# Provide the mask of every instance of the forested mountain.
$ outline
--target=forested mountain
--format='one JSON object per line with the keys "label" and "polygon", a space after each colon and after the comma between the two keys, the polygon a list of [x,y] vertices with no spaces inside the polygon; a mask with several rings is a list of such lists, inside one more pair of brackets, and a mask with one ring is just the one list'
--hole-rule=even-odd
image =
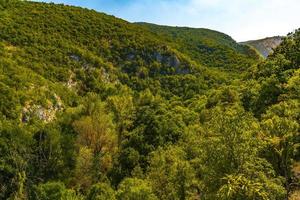
{"label": "forested mountain", "polygon": [[190,199],[225,200],[270,200],[299,199],[299,141],[300,101],[300,31],[287,36],[271,56],[262,61],[252,48],[237,43],[227,35],[211,30],[161,26],[142,23],[131,23],[96,11],[70,6],[13,0],[0,0],[0,199],[97,200],[101,199],[122,200]]}
{"label": "forested mountain", "polygon": [[147,27],[150,31],[159,35],[164,35],[170,46],[171,46],[186,54],[194,60],[201,64],[205,66],[223,68],[228,70],[245,69],[255,61],[258,57],[254,50],[245,45],[239,44],[235,41],[229,36],[219,32],[207,29],[197,28],[179,27],[161,26],[153,24],[145,23],[136,23],[138,24]]}
{"label": "forested mountain", "polygon": [[284,38],[280,36],[276,36],[274,37],[270,37],[258,40],[253,40],[240,43],[242,44],[246,44],[251,46],[254,48],[265,58],[269,55],[272,54],[274,49],[279,46],[283,39]]}

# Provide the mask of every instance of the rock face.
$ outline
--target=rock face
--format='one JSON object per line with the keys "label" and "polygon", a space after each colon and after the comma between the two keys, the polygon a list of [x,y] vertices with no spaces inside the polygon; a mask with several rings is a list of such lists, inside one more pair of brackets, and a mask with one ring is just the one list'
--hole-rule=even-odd
{"label": "rock face", "polygon": [[240,43],[242,44],[246,44],[251,46],[254,48],[265,58],[272,53],[273,53],[273,49],[280,45],[283,39],[284,38],[280,36],[276,36],[274,37],[270,37],[263,39],[258,40],[254,40],[243,42]]}
{"label": "rock face", "polygon": [[158,53],[157,53],[153,56],[155,56],[156,61],[162,63],[160,64],[164,64],[164,65],[169,67],[178,68],[181,64],[179,58],[175,55],[162,55]]}
{"label": "rock face", "polygon": [[54,120],[57,112],[62,110],[63,108],[63,104],[60,97],[55,94],[54,93],[52,101],[48,101],[48,105],[46,106],[31,104],[31,102],[26,102],[25,105],[22,110],[21,117],[21,122],[26,123],[28,123],[29,122],[31,118],[36,117],[46,123],[48,123]]}
{"label": "rock face", "polygon": [[169,58],[168,62],[171,67],[178,68],[180,65],[181,64],[179,59],[175,56],[173,56]]}
{"label": "rock face", "polygon": [[72,60],[79,62],[81,60],[79,55],[73,54],[71,54],[70,57]]}

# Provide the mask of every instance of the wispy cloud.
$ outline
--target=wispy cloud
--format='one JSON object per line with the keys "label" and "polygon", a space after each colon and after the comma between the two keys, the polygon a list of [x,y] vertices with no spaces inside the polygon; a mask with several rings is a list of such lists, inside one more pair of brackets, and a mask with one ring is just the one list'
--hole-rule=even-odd
{"label": "wispy cloud", "polygon": [[63,2],[70,4],[83,6],[106,12],[133,22],[140,21],[144,21],[159,24],[208,28],[224,32],[230,35],[235,39],[239,41],[259,38],[276,35],[285,35],[296,28],[300,27],[300,1],[298,0],[109,0],[87,0],[83,1],[77,0],[53,0],[56,2]]}

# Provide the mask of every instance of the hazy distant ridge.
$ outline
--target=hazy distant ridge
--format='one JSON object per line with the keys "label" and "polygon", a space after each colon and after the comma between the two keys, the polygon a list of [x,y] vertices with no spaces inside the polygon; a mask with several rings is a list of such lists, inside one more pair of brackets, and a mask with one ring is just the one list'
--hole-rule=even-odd
{"label": "hazy distant ridge", "polygon": [[243,42],[240,43],[243,44],[247,44],[251,46],[257,50],[262,56],[266,58],[267,56],[271,54],[276,47],[280,45],[283,39],[283,37],[281,36],[273,36],[275,37],[270,37],[258,40],[254,40]]}

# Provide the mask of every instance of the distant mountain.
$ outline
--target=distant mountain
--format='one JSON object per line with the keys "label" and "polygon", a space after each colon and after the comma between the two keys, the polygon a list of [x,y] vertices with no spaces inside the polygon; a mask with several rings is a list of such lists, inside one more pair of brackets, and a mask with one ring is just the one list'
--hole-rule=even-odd
{"label": "distant mountain", "polygon": [[283,37],[281,36],[273,36],[275,37],[270,37],[258,40],[250,40],[252,41],[241,42],[241,44],[246,44],[251,46],[257,50],[262,56],[266,58],[266,57],[272,53],[273,53],[273,49],[280,45],[283,39]]}

